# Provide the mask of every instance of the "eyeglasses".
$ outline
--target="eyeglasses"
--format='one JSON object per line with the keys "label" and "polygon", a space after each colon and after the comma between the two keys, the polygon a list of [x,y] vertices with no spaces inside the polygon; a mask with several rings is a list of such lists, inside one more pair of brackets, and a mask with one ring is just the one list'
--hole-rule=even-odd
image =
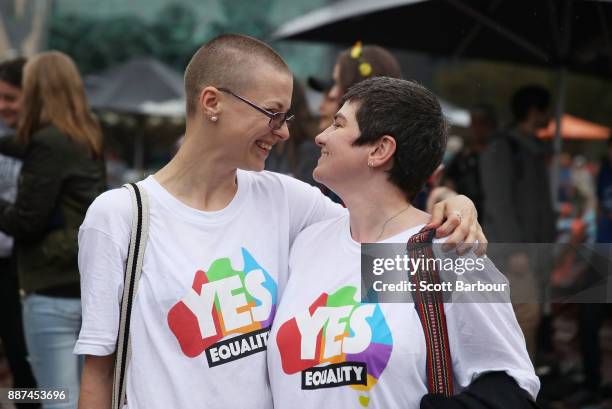
{"label": "eyeglasses", "polygon": [[294,115],[288,112],[272,112],[267,110],[263,108],[243,97],[234,93],[230,90],[225,88],[217,88],[221,91],[229,94],[240,100],[260,112],[267,116],[270,120],[268,124],[271,130],[277,130],[281,128],[286,122],[290,122],[294,119]]}

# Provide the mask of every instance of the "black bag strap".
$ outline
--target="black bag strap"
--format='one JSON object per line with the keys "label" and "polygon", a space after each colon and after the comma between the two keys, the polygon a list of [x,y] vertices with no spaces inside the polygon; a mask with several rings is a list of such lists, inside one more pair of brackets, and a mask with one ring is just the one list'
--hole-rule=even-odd
{"label": "black bag strap", "polygon": [[132,310],[142,269],[142,265],[148,236],[149,216],[149,206],[146,191],[133,183],[122,186],[129,190],[131,195],[133,212],[129,250],[124,277],[123,295],[121,300],[119,330],[116,349],[115,364],[112,395],[112,409],[122,409],[125,402],[126,373],[131,354],[130,337],[130,323]]}

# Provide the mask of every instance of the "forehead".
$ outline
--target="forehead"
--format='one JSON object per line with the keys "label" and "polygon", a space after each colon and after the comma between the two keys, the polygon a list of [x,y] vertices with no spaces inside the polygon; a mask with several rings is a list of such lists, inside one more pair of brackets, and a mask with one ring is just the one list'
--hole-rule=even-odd
{"label": "forehead", "polygon": [[21,91],[19,88],[12,85],[2,80],[0,80],[0,91],[4,94],[13,94],[18,95]]}
{"label": "forehead", "polygon": [[346,101],[342,106],[338,112],[337,115],[341,115],[342,116],[349,122],[356,122],[356,113],[359,105],[355,102],[350,101]]}
{"label": "forehead", "polygon": [[267,65],[262,65],[253,69],[249,75],[250,79],[247,94],[256,100],[260,103],[275,104],[284,110],[289,109],[291,102],[293,87],[293,77],[289,72]]}
{"label": "forehead", "polygon": [[336,63],[334,66],[332,74],[332,76],[335,81],[339,81],[340,71],[340,67],[339,63]]}

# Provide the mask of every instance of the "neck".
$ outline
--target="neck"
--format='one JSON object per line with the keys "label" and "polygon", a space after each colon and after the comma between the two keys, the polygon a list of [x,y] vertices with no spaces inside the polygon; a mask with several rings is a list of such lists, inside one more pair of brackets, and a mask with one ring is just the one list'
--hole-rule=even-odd
{"label": "neck", "polygon": [[[406,199],[402,192],[386,180],[368,186],[363,186],[352,195],[348,194],[340,195],[349,210],[351,234],[354,241],[361,243],[371,243],[387,239],[417,225],[429,222],[430,216],[426,213],[413,207]],[[382,176],[386,179],[386,173]]]}
{"label": "neck", "polygon": [[211,211],[221,210],[229,204],[237,192],[237,179],[236,175],[237,169],[227,165],[221,150],[209,143],[205,135],[188,130],[185,136],[183,144],[173,159],[154,175],[155,179],[170,193],[185,204],[198,210]]}

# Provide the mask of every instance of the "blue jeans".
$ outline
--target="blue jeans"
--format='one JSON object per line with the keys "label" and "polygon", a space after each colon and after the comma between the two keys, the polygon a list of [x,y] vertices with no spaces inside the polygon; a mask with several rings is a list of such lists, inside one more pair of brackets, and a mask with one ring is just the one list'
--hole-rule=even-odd
{"label": "blue jeans", "polygon": [[77,340],[81,325],[81,303],[79,298],[70,298],[52,297],[34,294],[25,297],[23,304],[23,320],[25,336],[31,365],[38,384],[39,388],[68,388],[69,402],[60,402],[46,401],[42,404],[44,409],[76,409],[79,395],[80,378],[82,370],[82,357],[73,354],[73,349]]}

